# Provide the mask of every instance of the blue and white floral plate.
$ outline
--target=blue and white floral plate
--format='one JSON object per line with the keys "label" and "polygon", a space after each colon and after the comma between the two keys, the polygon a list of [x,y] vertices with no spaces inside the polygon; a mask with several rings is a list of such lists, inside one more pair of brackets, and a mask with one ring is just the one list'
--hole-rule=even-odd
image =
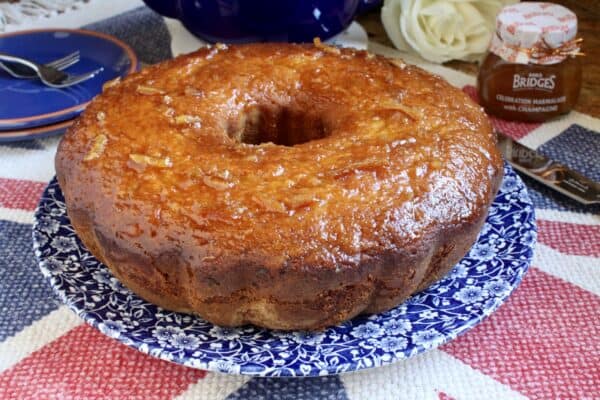
{"label": "blue and white floral plate", "polygon": [[272,331],[249,326],[237,329],[231,329],[215,326],[195,316],[167,311],[143,300],[124,287],[81,243],[69,221],[61,191],[55,179],[47,187],[35,216],[36,220],[33,231],[34,247],[43,273],[64,302],[86,321],[107,335],[152,356],[192,367],[229,373],[262,376],[313,376],[335,374],[379,366],[407,358],[445,343],[471,328],[499,307],[519,284],[531,261],[536,237],[533,207],[524,185],[511,168],[506,165],[504,180],[476,244],[445,279],[393,309],[382,314],[360,317],[318,333]]}

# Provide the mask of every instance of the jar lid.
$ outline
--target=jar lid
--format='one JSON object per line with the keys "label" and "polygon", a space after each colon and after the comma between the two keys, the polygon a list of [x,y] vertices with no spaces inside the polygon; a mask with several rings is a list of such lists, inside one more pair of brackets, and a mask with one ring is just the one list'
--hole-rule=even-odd
{"label": "jar lid", "polygon": [[579,52],[578,41],[574,40],[577,30],[577,17],[572,11],[560,5],[542,2],[524,2],[502,8],[496,19],[496,33],[493,37],[490,50],[507,61],[517,63],[554,64],[562,61],[570,54]]}

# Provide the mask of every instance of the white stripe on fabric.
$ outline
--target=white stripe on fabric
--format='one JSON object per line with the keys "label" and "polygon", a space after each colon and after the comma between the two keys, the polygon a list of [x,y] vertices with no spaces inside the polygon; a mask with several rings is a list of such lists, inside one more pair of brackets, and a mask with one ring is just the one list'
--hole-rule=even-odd
{"label": "white stripe on fabric", "polygon": [[1,372],[13,366],[32,353],[38,350],[52,341],[55,340],[80,324],[85,323],[79,317],[66,306],[61,307],[42,318],[13,336],[0,343],[0,372]]}
{"label": "white stripe on fabric", "polygon": [[535,209],[536,219],[557,222],[569,223],[587,225],[600,225],[600,215],[589,214],[585,214],[573,212],[565,211],[560,211],[549,209]]}
{"label": "white stripe on fabric", "polygon": [[52,148],[56,149],[63,135],[62,134],[60,135],[52,136],[44,138],[38,139],[37,138],[37,142],[41,144],[43,147],[47,149]]}
{"label": "white stripe on fabric", "polygon": [[33,224],[34,220],[34,211],[28,211],[24,210],[0,207],[0,220],[10,221],[12,222],[28,224]]}
{"label": "white stripe on fabric", "polygon": [[197,382],[192,384],[182,393],[173,400],[222,400],[241,387],[252,378],[248,376],[237,375],[228,375],[216,373],[208,373],[205,377]]}
{"label": "white stripe on fabric", "polygon": [[564,254],[543,244],[538,243],[534,253],[533,266],[541,270],[578,286],[599,296],[600,296],[600,266],[600,258],[591,257],[587,256],[571,255]]}
{"label": "white stripe on fabric", "polygon": [[475,399],[498,399],[509,400],[526,399],[526,397],[448,354],[436,349],[407,360],[383,367],[340,376],[350,400],[368,399],[373,400],[387,399],[404,400],[438,400],[440,391],[458,400]]}
{"label": "white stripe on fabric", "polygon": [[0,151],[0,177],[6,178],[36,181],[47,182],[55,175],[54,164],[54,158],[56,151],[56,146],[49,146],[41,150],[34,150],[14,147],[4,148]]}

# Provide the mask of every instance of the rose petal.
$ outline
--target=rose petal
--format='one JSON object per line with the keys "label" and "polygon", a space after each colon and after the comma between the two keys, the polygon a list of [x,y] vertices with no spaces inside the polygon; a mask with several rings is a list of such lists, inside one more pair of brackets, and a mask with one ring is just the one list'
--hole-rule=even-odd
{"label": "rose petal", "polygon": [[444,49],[440,48],[430,36],[423,30],[423,26],[428,26],[424,16],[420,16],[421,4],[422,0],[402,0],[409,9],[404,9],[400,17],[400,27],[405,39],[414,50],[427,60],[438,63],[444,62],[450,59],[445,53]]}
{"label": "rose petal", "polygon": [[411,50],[411,48],[404,39],[400,30],[400,23],[401,5],[400,0],[393,0],[389,1],[386,1],[381,10],[381,21],[388,36],[396,48],[400,50]]}
{"label": "rose petal", "polygon": [[487,49],[495,28],[495,17],[503,6],[515,3],[519,0],[385,0],[381,16],[384,27],[388,35],[396,47],[402,50],[411,50],[417,53],[427,60],[439,63],[454,59],[471,60],[479,58]]}

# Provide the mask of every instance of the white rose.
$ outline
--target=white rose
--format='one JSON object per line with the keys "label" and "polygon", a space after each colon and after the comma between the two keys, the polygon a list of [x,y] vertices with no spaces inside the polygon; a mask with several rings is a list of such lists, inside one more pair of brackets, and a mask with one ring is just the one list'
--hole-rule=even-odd
{"label": "white rose", "polygon": [[429,61],[440,63],[454,59],[471,61],[476,59],[485,52],[495,31],[495,19],[500,9],[506,5],[518,2],[518,0],[385,0],[381,13],[382,23],[388,35],[396,47],[401,50],[414,51]]}

